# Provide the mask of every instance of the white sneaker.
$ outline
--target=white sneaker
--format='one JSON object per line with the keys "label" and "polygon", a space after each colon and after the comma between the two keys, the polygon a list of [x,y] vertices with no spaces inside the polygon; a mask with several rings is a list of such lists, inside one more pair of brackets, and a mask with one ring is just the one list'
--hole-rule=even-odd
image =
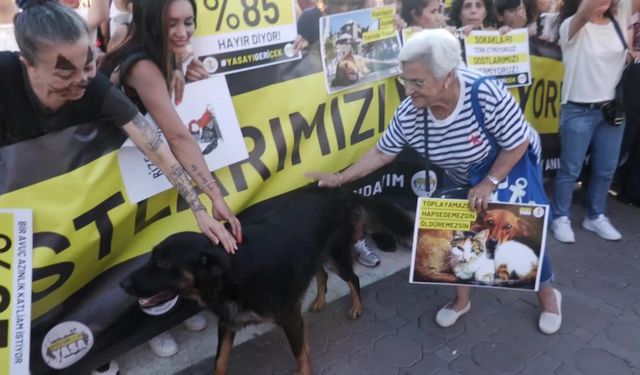
{"label": "white sneaker", "polygon": [[591,219],[585,218],[582,223],[582,227],[587,230],[591,231],[595,233],[602,238],[606,240],[616,241],[621,239],[622,235],[613,227],[608,218],[605,215],[601,214],[595,219]]}
{"label": "white sneaker", "polygon": [[192,331],[200,331],[206,328],[207,326],[207,321],[203,314],[201,313],[197,313],[197,314],[189,318],[184,321],[184,324],[186,328]]}
{"label": "white sneaker", "polygon": [[119,373],[119,366],[116,361],[112,360],[109,363],[95,369],[91,371],[91,375],[118,375]]}
{"label": "white sneaker", "polygon": [[571,227],[571,223],[567,216],[562,216],[553,220],[551,227],[553,237],[559,242],[568,243],[575,243],[575,236],[573,231]]}
{"label": "white sneaker", "polygon": [[177,343],[173,336],[169,332],[165,332],[153,338],[148,342],[152,352],[159,357],[165,358],[172,356],[178,352],[179,348]]}
{"label": "white sneaker", "polygon": [[361,239],[354,244],[354,248],[355,252],[358,256],[357,257],[358,262],[365,266],[370,267],[374,267],[380,264],[380,260],[378,256],[371,250],[369,248],[366,244],[365,239]]}

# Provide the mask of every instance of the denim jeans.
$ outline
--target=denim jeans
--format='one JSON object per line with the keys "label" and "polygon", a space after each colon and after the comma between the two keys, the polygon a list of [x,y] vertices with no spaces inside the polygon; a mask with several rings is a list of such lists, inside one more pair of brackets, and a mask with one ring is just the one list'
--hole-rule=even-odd
{"label": "denim jeans", "polygon": [[613,126],[608,123],[599,109],[588,109],[568,103],[561,106],[559,132],[561,144],[560,168],[555,179],[554,193],[552,199],[552,209],[553,217],[570,216],[570,211],[572,196],[576,181],[581,171],[588,150],[590,149],[590,158],[591,174],[587,191],[587,218],[593,219],[606,212],[606,205],[609,188],[615,171],[617,167],[621,143],[624,131],[624,125],[618,126]]}
{"label": "denim jeans", "polygon": [[[542,267],[540,275],[540,280],[539,289],[552,286],[555,279],[553,272],[550,258],[548,252],[548,247],[544,253],[542,261]],[[442,189],[453,188],[457,186],[455,182],[446,174],[444,174],[442,184]]]}

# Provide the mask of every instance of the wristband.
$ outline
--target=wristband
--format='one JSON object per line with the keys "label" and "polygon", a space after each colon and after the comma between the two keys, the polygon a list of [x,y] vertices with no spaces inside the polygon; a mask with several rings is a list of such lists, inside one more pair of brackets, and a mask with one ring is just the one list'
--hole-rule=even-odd
{"label": "wristband", "polygon": [[500,180],[494,176],[490,174],[488,174],[485,176],[488,181],[493,184],[493,185],[498,186],[500,182]]}

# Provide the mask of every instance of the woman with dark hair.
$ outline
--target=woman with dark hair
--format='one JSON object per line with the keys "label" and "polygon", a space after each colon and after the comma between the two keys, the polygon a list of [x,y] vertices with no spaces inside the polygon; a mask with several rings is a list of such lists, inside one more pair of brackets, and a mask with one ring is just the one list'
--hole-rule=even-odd
{"label": "woman with dark hair", "polygon": [[[180,119],[172,103],[171,94],[174,76],[179,68],[174,65],[189,53],[188,49],[190,40],[195,31],[196,7],[194,0],[136,0],[133,4],[133,19],[126,38],[118,48],[108,53],[100,70],[111,78],[112,82],[123,88],[125,93],[138,107],[142,114],[149,113],[161,129],[176,157],[213,203],[212,211],[216,220],[227,220],[237,241],[241,242],[241,224],[227,205],[218,186],[212,178],[198,144]],[[157,356],[168,357],[178,352],[178,345],[171,335],[166,333],[151,340],[150,347]],[[206,327],[206,321],[202,315],[196,315],[186,321],[187,329],[200,330]],[[209,76],[205,71],[201,78]],[[195,64],[200,62],[196,59],[192,59]]]}
{"label": "woman with dark hair", "polygon": [[449,18],[450,16],[449,24],[458,28],[463,28],[466,34],[475,29],[493,28],[496,26],[495,9],[493,0],[453,0],[450,11]]}
{"label": "woman with dark hair", "polygon": [[496,0],[495,5],[497,22],[499,27],[506,26],[513,29],[525,27],[528,23],[527,12],[524,0]]}
{"label": "woman with dark hair", "polygon": [[576,241],[570,220],[570,211],[575,183],[581,171],[588,149],[590,154],[591,175],[588,184],[586,195],[587,212],[581,226],[607,240],[620,240],[622,236],[613,226],[605,214],[608,193],[616,167],[625,125],[616,121],[616,111],[614,107],[615,87],[622,74],[627,56],[625,45],[626,33],[634,11],[630,0],[566,0],[562,5],[559,17],[559,42],[562,49],[565,69],[562,90],[559,133],[561,145],[560,168],[556,176],[552,204],[553,221],[551,227],[553,235],[559,242],[572,243]]}
{"label": "woman with dark hair", "polygon": [[442,13],[442,6],[439,0],[404,0],[401,7],[400,14],[409,27],[419,27],[425,29],[436,28],[444,26],[444,17]]}

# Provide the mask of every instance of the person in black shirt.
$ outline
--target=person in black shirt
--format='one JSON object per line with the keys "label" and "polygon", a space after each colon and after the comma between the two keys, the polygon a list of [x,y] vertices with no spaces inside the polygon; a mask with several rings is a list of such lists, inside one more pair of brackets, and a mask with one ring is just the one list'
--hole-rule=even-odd
{"label": "person in black shirt", "polygon": [[89,122],[105,121],[121,127],[150,160],[160,168],[189,205],[193,212],[200,230],[215,243],[221,243],[227,251],[233,253],[237,248],[236,241],[223,225],[212,217],[199,199],[187,174],[154,128],[147,122],[134,105],[103,76],[96,73],[96,62],[88,27],[80,17],[71,10],[54,1],[36,0],[24,0],[19,3],[24,10],[15,17],[15,35],[21,54],[0,53],[0,143],[1,147],[40,136],[50,132]]}

